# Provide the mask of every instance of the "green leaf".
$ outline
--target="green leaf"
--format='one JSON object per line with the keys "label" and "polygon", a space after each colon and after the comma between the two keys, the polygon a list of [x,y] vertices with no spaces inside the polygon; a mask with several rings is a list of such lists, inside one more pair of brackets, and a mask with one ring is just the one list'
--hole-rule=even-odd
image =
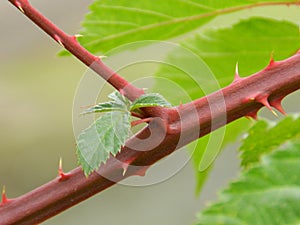
{"label": "green leaf", "polygon": [[130,130],[130,121],[129,123],[130,116],[129,112],[124,112],[116,111],[106,113],[100,117],[89,127],[80,134],[77,141],[77,151],[78,161],[82,168],[86,176],[87,176],[92,172],[98,169],[101,163],[105,163],[111,153],[114,157],[121,149],[121,146],[124,146],[126,140],[129,136]]}
{"label": "green leaf", "polygon": [[105,103],[100,103],[83,111],[82,114],[97,113],[105,112],[116,111],[126,111],[126,108],[125,110],[124,105],[118,104],[114,102],[103,102]]}
{"label": "green leaf", "polygon": [[[256,72],[267,66],[272,52],[277,60],[286,58],[296,52],[300,47],[300,43],[299,26],[290,22],[271,19],[259,18],[251,18],[239,22],[231,27],[219,29],[208,29],[199,33],[193,38],[189,38],[181,43],[184,48],[171,51],[160,68],[156,75],[160,79],[156,84],[155,90],[159,90],[164,96],[173,97],[170,101],[174,104],[187,101],[184,97],[179,95],[181,89],[185,90],[191,99],[195,99],[204,96],[229,84],[233,81],[236,64],[238,61],[240,75],[245,76]],[[168,84],[164,80],[171,81],[178,86],[176,88],[168,88]]]}
{"label": "green leaf", "polygon": [[118,111],[128,112],[128,107],[130,104],[129,100],[127,99],[117,91],[115,91],[108,95],[108,96],[112,101],[102,103],[98,103],[98,104],[89,108],[85,110],[82,114],[95,113],[105,112]]}
{"label": "green leaf", "polygon": [[196,146],[190,144],[189,148],[193,155],[192,154],[193,163],[195,168],[196,186],[196,194],[200,193],[202,188],[205,183],[206,179],[214,165],[214,159],[222,149],[223,149],[229,144],[235,141],[245,131],[246,131],[250,124],[249,120],[245,119],[240,119],[229,124],[225,127],[212,132],[208,135],[205,136],[196,141]]}
{"label": "green leaf", "polygon": [[145,94],[141,96],[133,102],[130,108],[130,111],[133,111],[140,108],[147,107],[152,107],[156,106],[165,107],[170,107],[172,106],[164,97],[157,93],[151,93],[149,94]]}
{"label": "green leaf", "polygon": [[[298,25],[284,21],[278,21],[273,19],[251,18],[240,22],[231,27],[219,29],[208,29],[201,32],[193,38],[189,38],[180,44],[185,48],[177,48],[169,54],[156,74],[156,80],[154,91],[158,91],[169,99],[172,104],[175,105],[193,100],[202,97],[227,85],[233,81],[236,63],[239,62],[239,69],[241,74],[248,75],[257,71],[267,65],[273,50],[276,59],[282,59],[294,53],[300,46],[300,38],[298,29]],[[205,168],[205,165],[210,165],[211,161],[217,154],[221,148],[207,147],[208,137],[202,137],[197,145],[193,158],[195,165],[198,183],[197,188],[198,192],[202,186],[208,172],[199,172],[198,168]],[[240,120],[226,131],[223,147],[228,143],[236,138],[247,129],[250,121]],[[229,142],[226,137],[231,138]],[[233,132],[232,139],[231,132]]]}
{"label": "green leaf", "polygon": [[241,165],[246,168],[250,166],[254,163],[258,163],[263,155],[268,153],[290,140],[296,137],[299,137],[300,133],[300,118],[287,117],[274,126],[272,122],[262,120],[257,122],[251,129],[249,129],[247,138],[244,139],[241,148],[240,146],[241,156],[242,161]]}
{"label": "green leaf", "polygon": [[130,104],[128,99],[124,97],[124,96],[119,93],[121,92],[115,91],[113,92],[112,93],[108,95],[108,97],[118,104],[126,106],[129,104]]}
{"label": "green leaf", "polygon": [[293,224],[299,224],[300,218],[300,172],[300,141],[298,140],[285,145],[268,155],[264,156],[258,165],[250,169],[243,172],[238,180],[234,182],[225,190],[221,192],[218,202],[211,205],[198,216],[198,221],[197,225],[243,225],[247,224],[264,225],[268,224],[272,225]]}
{"label": "green leaf", "polygon": [[286,21],[256,17],[245,20],[243,20],[231,27],[220,29],[209,29],[193,38],[183,42],[182,45],[195,53],[205,61],[219,81],[221,86],[228,85],[233,79],[236,63],[238,62],[240,76],[246,76],[252,74],[262,69],[268,65],[270,58],[270,56],[273,52],[275,60],[282,60],[294,54],[300,47],[299,25]]}
{"label": "green leaf", "polygon": [[[89,51],[96,52],[105,52],[117,46],[124,44],[142,40],[164,40],[181,35],[199,27],[219,15],[256,6],[260,6],[256,3],[267,3],[280,2],[280,0],[245,0],[225,1],[213,0],[209,1],[193,0],[165,0],[158,3],[150,0],[136,1],[114,0],[95,0],[90,6],[90,13],[86,15],[83,25],[83,29],[81,33],[83,36],[79,40]],[[297,2],[292,0],[284,2]]]}

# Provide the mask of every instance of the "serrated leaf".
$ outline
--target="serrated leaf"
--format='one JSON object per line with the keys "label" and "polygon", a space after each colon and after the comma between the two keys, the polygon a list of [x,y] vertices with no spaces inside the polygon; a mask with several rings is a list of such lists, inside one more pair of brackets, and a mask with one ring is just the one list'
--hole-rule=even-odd
{"label": "serrated leaf", "polygon": [[[86,15],[83,25],[83,29],[81,33],[84,36],[79,39],[80,43],[93,52],[105,52],[120,45],[141,40],[166,40],[183,34],[199,27],[206,23],[215,17],[226,13],[244,9],[255,6],[260,6],[256,3],[280,2],[280,0],[245,0],[225,1],[213,0],[209,1],[193,0],[165,0],[158,3],[150,0],[136,1],[112,0],[95,0],[90,6],[90,13]],[[287,3],[296,1],[288,0]]]}
{"label": "serrated leaf", "polygon": [[156,106],[165,107],[170,107],[172,106],[164,97],[157,93],[151,93],[149,94],[145,94],[141,96],[133,102],[130,108],[130,111],[133,111],[140,108],[147,107],[152,107]]}
{"label": "serrated leaf", "polygon": [[103,102],[105,103],[100,103],[83,111],[82,114],[97,113],[105,112],[118,111],[122,111],[126,112],[128,110],[124,107],[123,103],[122,105],[115,102]]}
{"label": "serrated leaf", "polygon": [[116,91],[112,92],[112,93],[108,95],[108,97],[118,104],[122,105],[127,106],[128,103],[129,105],[129,100],[122,95],[121,95],[119,91]]}
{"label": "serrated leaf", "polygon": [[[212,132],[210,134],[203,137],[196,141],[196,146],[190,145],[189,148],[193,153],[192,157],[194,166],[195,167],[196,187],[195,191],[197,195],[200,193],[202,188],[205,183],[207,177],[210,173],[210,169],[212,169],[214,164],[214,159],[208,156],[216,157],[219,152],[223,149],[229,144],[235,141],[245,131],[246,131],[250,124],[249,120],[245,119],[240,119],[229,124],[225,127]],[[211,152],[211,155],[205,156],[205,152]]]}
{"label": "serrated leaf", "polygon": [[197,35],[197,36],[182,43],[183,46],[191,50],[204,60],[209,67],[220,82],[221,86],[228,85],[233,79],[236,63],[238,62],[240,76],[247,76],[256,72],[262,69],[268,65],[272,53],[273,51],[275,60],[285,59],[295,53],[300,47],[299,25],[291,22],[267,18],[254,17],[249,19],[243,20],[229,28],[217,29],[209,29]]}
{"label": "serrated leaf", "polygon": [[295,137],[299,137],[300,133],[300,118],[287,117],[278,123],[274,127],[273,123],[266,121],[262,120],[257,122],[251,129],[249,129],[247,138],[244,139],[241,148],[240,146],[241,156],[242,161],[241,165],[246,168],[250,166],[254,163],[258,163],[263,155],[266,154]]}
{"label": "serrated leaf", "polygon": [[[241,21],[231,27],[219,29],[207,29],[197,35],[196,37],[187,39],[181,43],[184,47],[196,54],[196,56],[187,50],[178,48],[174,51],[171,51],[156,74],[157,80],[153,91],[158,91],[169,99],[175,105],[202,97],[227,85],[233,81],[236,63],[239,62],[239,71],[243,74],[250,74],[259,70],[267,65],[270,58],[270,54],[274,50],[275,58],[280,59],[287,57],[296,51],[300,46],[300,38],[298,29],[298,25],[284,21],[278,21],[273,19],[253,18]],[[199,173],[198,168],[205,166],[199,164],[206,163],[206,158],[212,159],[219,152],[220,148],[208,148],[204,154],[208,137],[204,137],[199,140],[198,146],[193,157],[195,165],[198,183],[198,192],[202,186],[206,176],[208,173]],[[249,126],[249,121],[238,121],[233,128],[234,136],[237,137]],[[225,138],[223,146],[225,146],[226,140]],[[231,132],[226,132],[229,136]]]}
{"label": "serrated leaf", "polygon": [[87,176],[92,172],[98,169],[101,163],[105,163],[111,153],[114,156],[120,151],[121,147],[125,145],[125,140],[129,137],[130,127],[130,114],[127,112],[114,111],[114,112],[105,113],[100,117],[89,127],[80,134],[77,141],[77,149],[78,161],[82,168],[86,176]]}
{"label": "serrated leaf", "polygon": [[[156,84],[155,90],[159,90],[162,95],[170,97],[170,101],[177,104],[181,101],[184,102],[189,100],[179,96],[180,88],[186,91],[191,99],[195,99],[204,96],[229,84],[233,81],[236,63],[238,62],[240,75],[245,76],[256,72],[267,66],[269,62],[272,51],[276,60],[283,59],[295,53],[300,47],[300,43],[299,26],[290,22],[264,18],[260,18],[254,17],[240,22],[230,27],[219,29],[207,29],[198,33],[195,37],[187,39],[180,44],[192,52],[192,53],[177,47],[175,51],[171,51],[156,74],[157,77],[161,78]],[[175,82],[178,88],[168,88],[167,84],[164,80]]]}
{"label": "serrated leaf", "polygon": [[231,184],[226,190],[221,192],[218,202],[211,205],[198,216],[198,221],[197,225],[243,225],[248,224],[263,225],[270,224],[274,225],[291,224],[299,224],[300,218],[300,172],[300,142],[297,140],[263,157],[260,163],[256,166],[245,171],[241,175],[239,179]]}

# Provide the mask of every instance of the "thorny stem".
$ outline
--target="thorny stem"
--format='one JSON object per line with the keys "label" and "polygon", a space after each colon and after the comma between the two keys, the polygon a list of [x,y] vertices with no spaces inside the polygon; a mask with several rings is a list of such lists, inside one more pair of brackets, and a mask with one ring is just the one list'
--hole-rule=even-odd
{"label": "thorny stem", "polygon": [[[121,152],[115,157],[110,157],[106,164],[101,166],[99,170],[86,178],[79,166],[69,173],[64,174],[60,165],[58,177],[46,184],[18,198],[7,200],[0,206],[0,225],[20,224],[25,225],[37,224],[102,191],[120,181],[130,176],[137,175],[143,176],[150,165],[167,156],[177,149],[206,134],[232,121],[245,116],[256,118],[257,111],[263,106],[272,107],[282,112],[281,101],[288,94],[300,89],[300,54],[298,53],[284,61],[276,62],[272,61],[264,70],[246,78],[241,78],[236,74],[234,82],[229,86],[196,101],[173,108],[157,108],[146,112],[153,116],[147,127],[127,141]],[[30,6],[27,0],[8,0],[17,7],[49,34],[53,37],[60,37],[57,41],[62,43],[65,47],[88,65],[94,62],[95,58],[70,37],[66,35]],[[119,90],[123,90],[128,84],[121,78],[115,74],[109,81]],[[104,77],[111,73],[110,69],[104,66],[100,60],[96,60],[99,64],[96,68],[104,73]],[[136,88],[132,86],[124,92],[132,99],[139,95],[135,93]],[[141,93],[139,88],[137,93]]]}
{"label": "thorny stem", "polygon": [[8,0],[38,26],[63,47],[71,53],[86,65],[92,69],[115,88],[118,90],[129,99],[133,101],[137,98],[144,93],[144,91],[134,86],[127,81],[111,69],[104,64],[99,57],[92,54],[80,45],[76,38],[76,35],[74,36],[67,35],[67,34],[46,18],[33,7],[30,4],[28,0]]}

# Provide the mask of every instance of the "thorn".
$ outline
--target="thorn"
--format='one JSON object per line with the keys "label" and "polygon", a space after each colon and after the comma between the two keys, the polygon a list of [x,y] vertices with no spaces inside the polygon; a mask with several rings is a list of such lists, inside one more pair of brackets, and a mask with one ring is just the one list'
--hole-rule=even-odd
{"label": "thorn", "polygon": [[136,120],[131,122],[131,127],[137,126],[138,125],[142,123],[148,123],[152,121],[154,119],[152,118],[146,118],[144,119]]}
{"label": "thorn", "polygon": [[136,172],[136,175],[144,177],[146,174],[146,172],[149,167],[150,166],[142,166],[141,169]]}
{"label": "thorn", "polygon": [[75,41],[79,40],[77,39],[81,37],[84,36],[80,34],[76,34],[72,36],[73,40]]}
{"label": "thorn", "polygon": [[129,165],[130,164],[124,163],[122,163],[123,173],[122,174],[124,177],[128,169]]}
{"label": "thorn", "polygon": [[274,111],[268,101],[268,99],[265,95],[264,97],[256,98],[257,102],[259,102],[269,109],[276,117],[278,117],[278,113],[277,115],[276,111]]}
{"label": "thorn", "polygon": [[102,56],[95,56],[101,60],[102,59],[106,58],[108,57],[104,55]]}
{"label": "thorn", "polygon": [[234,83],[242,79],[239,74],[238,65],[238,61],[236,64],[235,74],[233,82]]}
{"label": "thorn", "polygon": [[18,1],[16,1],[15,4],[20,11],[24,14],[25,14],[25,12],[23,8],[22,7],[21,3]]}
{"label": "thorn", "polygon": [[60,156],[59,165],[58,171],[59,181],[63,181],[68,179],[70,176],[70,174],[67,174],[63,172],[62,163],[62,159]]}
{"label": "thorn", "polygon": [[266,70],[270,69],[271,68],[277,63],[274,59],[274,51],[272,51],[270,56],[270,60],[269,63],[265,69]]}
{"label": "thorn", "polygon": [[254,111],[253,111],[245,115],[246,118],[248,119],[252,119],[256,121],[258,120],[258,114],[257,116],[258,110]]}
{"label": "thorn", "polygon": [[83,35],[79,34],[75,34],[74,37],[77,38],[83,37]]}
{"label": "thorn", "polygon": [[283,108],[281,102],[282,104],[282,99],[284,98],[279,98],[277,99],[276,99],[270,102],[270,105],[276,109],[285,116],[287,115],[287,114]]}
{"label": "thorn", "polygon": [[3,185],[2,194],[2,200],[0,205],[2,205],[6,204],[9,200],[6,195],[6,190],[5,185]]}
{"label": "thorn", "polygon": [[53,36],[56,41],[64,48],[65,48],[65,47],[62,42],[59,36],[55,34],[54,36]]}

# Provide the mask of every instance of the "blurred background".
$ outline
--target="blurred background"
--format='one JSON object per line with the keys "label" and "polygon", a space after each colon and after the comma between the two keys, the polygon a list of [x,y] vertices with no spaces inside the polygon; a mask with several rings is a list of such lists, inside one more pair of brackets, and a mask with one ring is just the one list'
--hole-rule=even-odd
{"label": "blurred background", "polygon": [[[0,1],[0,8],[0,101],[0,186],[5,185],[8,196],[12,198],[23,194],[47,182],[56,177],[59,158],[63,158],[64,171],[68,171],[76,167],[75,142],[72,125],[72,114],[73,100],[77,86],[82,76],[86,71],[86,67],[73,57],[58,57],[57,52],[61,49],[59,45],[53,41],[19,12],[7,1]],[[155,185],[136,187],[121,185],[117,185],[43,223],[48,225],[61,224],[80,224],[131,225],[170,224],[174,225],[191,224],[195,221],[195,214],[210,201],[215,200],[217,190],[238,174],[237,143],[226,148],[217,160],[216,165],[200,197],[195,196],[195,184],[192,163],[188,163],[181,170],[168,180]],[[44,1],[32,0],[31,3],[62,29],[70,34],[76,34],[80,28],[80,22],[88,11],[88,5],[93,1],[73,0],[60,0]],[[281,17],[299,23],[300,8],[294,7],[266,7],[258,9],[254,9],[232,14],[212,21],[208,26],[227,25],[238,18],[250,15],[267,15],[275,17]],[[299,112],[299,93],[294,93],[285,100],[284,105],[288,112]],[[270,116],[263,109],[261,116]]]}

